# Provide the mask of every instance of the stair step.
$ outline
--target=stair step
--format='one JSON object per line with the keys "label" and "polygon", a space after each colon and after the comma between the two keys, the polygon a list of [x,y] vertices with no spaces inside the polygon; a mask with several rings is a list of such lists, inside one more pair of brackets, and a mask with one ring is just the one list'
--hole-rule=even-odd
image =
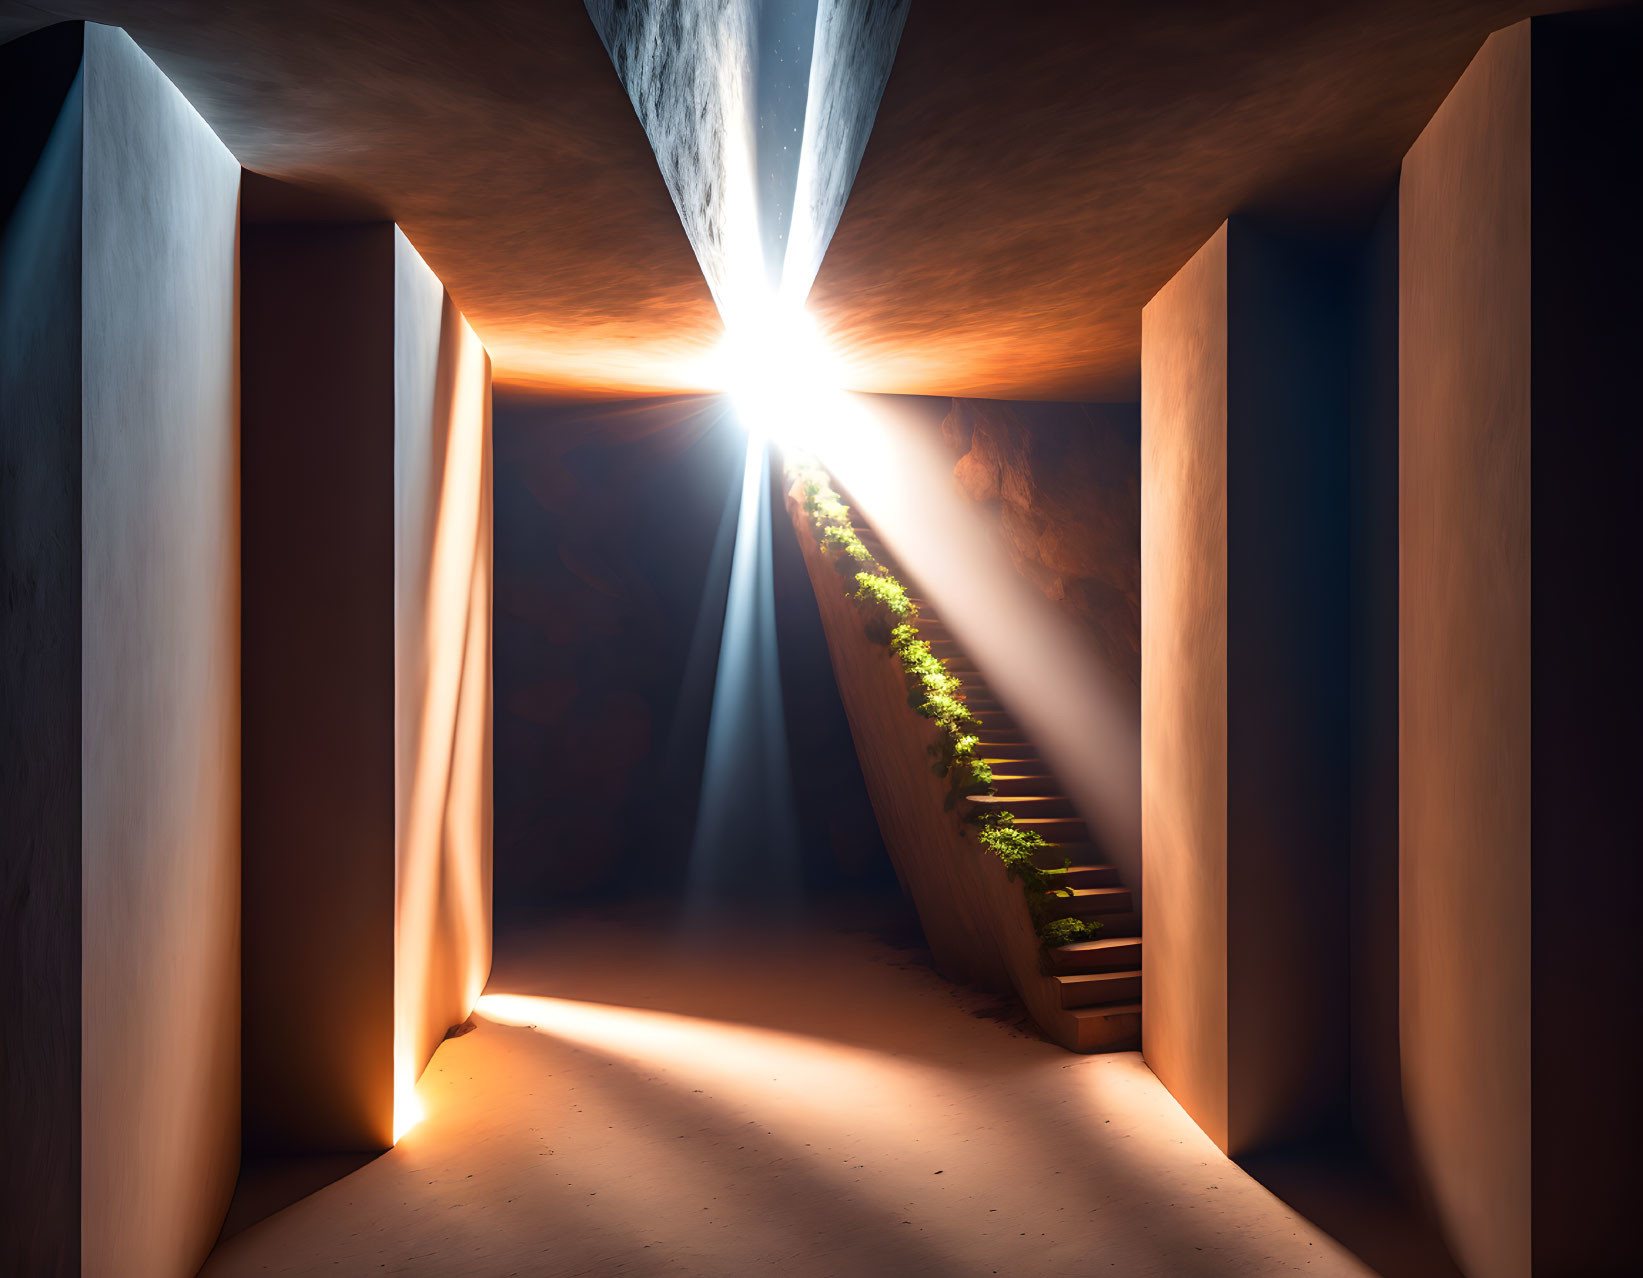
{"label": "stair step", "polygon": [[1101,864],[1099,850],[1090,842],[1049,842],[1035,854],[1035,863],[1043,868],[1059,868],[1069,863],[1075,866],[1095,866]]}
{"label": "stair step", "polygon": [[1087,916],[1087,921],[1100,923],[1102,929],[1100,935],[1101,939],[1132,938],[1141,936],[1141,917],[1132,911],[1117,913],[1104,913]]}
{"label": "stair step", "polygon": [[1044,761],[1035,757],[1019,758],[998,757],[982,755],[979,757],[993,768],[996,778],[1001,776],[1042,778],[1051,775],[1049,767]]}
{"label": "stair step", "polygon": [[[1056,886],[1075,888],[1106,888],[1122,886],[1116,867],[1097,864],[1075,864],[1063,870],[1052,880]],[[1046,868],[1062,869],[1059,863]]]}
{"label": "stair step", "polygon": [[1047,911],[1057,917],[1097,918],[1109,914],[1124,914],[1132,912],[1133,903],[1131,889],[1119,886],[1072,888],[1072,895],[1051,895],[1045,903]]}
{"label": "stair step", "polygon": [[[998,768],[993,768],[993,788],[995,794],[1003,796],[1028,796],[1043,791],[1046,787],[1046,782],[1054,780],[1041,772],[1035,774],[1018,771],[1011,765],[1008,771],[1003,771]],[[1014,761],[1001,761],[1000,764],[1013,764]]]}
{"label": "stair step", "polygon": [[1116,969],[1112,971],[1058,975],[1052,978],[1057,987],[1062,1007],[1067,1009],[1118,1003],[1138,1003],[1141,997],[1141,973],[1139,969]]}
{"label": "stair step", "polygon": [[1083,821],[1075,817],[1054,816],[1034,817],[1018,817],[1015,823],[1018,827],[1032,830],[1051,843],[1087,843],[1091,841]]}
{"label": "stair step", "polygon": [[1141,1035],[1141,1002],[1133,1002],[1074,1009],[1068,1013],[1074,1020],[1076,1031],[1075,1049],[1086,1052],[1131,1050],[1139,1047]]}
{"label": "stair step", "polygon": [[1138,937],[1103,937],[1096,940],[1079,942],[1054,948],[1047,951],[1050,964],[1055,973],[1062,974],[1138,969],[1142,961],[1142,940]]}
{"label": "stair step", "polygon": [[987,760],[996,768],[999,763],[1018,759],[1037,760],[1037,748],[1030,742],[991,741],[978,744],[976,751],[976,756]]}
{"label": "stair step", "polygon": [[1064,796],[1044,794],[1020,795],[1013,796],[998,794],[968,796],[968,801],[980,809],[988,811],[1009,810],[1018,818],[1027,817],[1071,817],[1076,814],[1070,800]]}

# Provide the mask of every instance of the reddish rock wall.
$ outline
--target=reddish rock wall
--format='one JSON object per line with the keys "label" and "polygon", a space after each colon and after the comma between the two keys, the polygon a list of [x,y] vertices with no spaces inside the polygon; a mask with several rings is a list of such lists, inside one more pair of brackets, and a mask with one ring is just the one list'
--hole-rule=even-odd
{"label": "reddish rock wall", "polygon": [[953,475],[960,490],[986,512],[989,524],[1018,571],[1079,624],[1111,671],[1138,689],[1140,666],[1140,468],[1138,407],[1131,405],[1068,405],[955,399],[941,426],[942,439],[957,457]]}

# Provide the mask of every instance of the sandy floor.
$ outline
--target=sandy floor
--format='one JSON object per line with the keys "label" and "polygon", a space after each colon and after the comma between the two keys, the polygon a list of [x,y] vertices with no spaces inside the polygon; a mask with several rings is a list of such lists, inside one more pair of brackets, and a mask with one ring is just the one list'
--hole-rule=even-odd
{"label": "sandy floor", "polygon": [[615,1275],[619,1274],[925,1276],[1369,1274],[1369,1270],[1220,1155],[1133,1053],[1078,1058],[1021,1031],[986,997],[955,990],[889,942],[827,924],[762,935],[740,930],[687,940],[630,919],[577,918],[505,943],[474,1031],[443,1043],[419,1085],[427,1116],[393,1151],[223,1243],[203,1272],[210,1278],[244,1274]]}

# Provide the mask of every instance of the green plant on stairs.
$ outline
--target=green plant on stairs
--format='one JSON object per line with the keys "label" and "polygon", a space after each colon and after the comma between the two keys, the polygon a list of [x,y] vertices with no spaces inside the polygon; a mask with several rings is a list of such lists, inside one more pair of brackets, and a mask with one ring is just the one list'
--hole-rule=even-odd
{"label": "green plant on stairs", "polygon": [[[840,499],[823,470],[810,460],[789,463],[788,476],[801,482],[805,509],[817,534],[819,546],[855,584],[852,596],[863,615],[866,635],[887,647],[902,667],[910,708],[934,723],[939,734],[930,749],[934,772],[949,782],[948,809],[956,808],[962,799],[995,793],[992,766],[975,756],[978,738],[973,730],[977,722],[966,701],[963,681],[917,632],[918,610],[904,584],[876,559],[851,525],[849,507]],[[1097,920],[1055,916],[1048,904],[1054,897],[1071,897],[1071,890],[1056,883],[1070,865],[1046,868],[1038,863],[1047,842],[1035,831],[1019,828],[1011,812],[992,810],[962,818],[962,825],[974,829],[978,841],[1004,863],[1009,877],[1020,884],[1036,932],[1044,945],[1054,947],[1097,938],[1103,925]]]}

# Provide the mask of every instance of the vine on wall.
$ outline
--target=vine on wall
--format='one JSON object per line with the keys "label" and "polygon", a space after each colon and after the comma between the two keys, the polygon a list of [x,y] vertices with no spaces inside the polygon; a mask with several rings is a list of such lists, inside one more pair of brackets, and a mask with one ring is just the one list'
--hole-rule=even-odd
{"label": "vine on wall", "polygon": [[[915,629],[918,611],[902,583],[870,552],[851,526],[849,509],[834,491],[825,472],[813,463],[799,462],[788,466],[788,475],[801,481],[804,503],[822,549],[842,576],[852,579],[851,596],[863,615],[867,637],[887,647],[902,667],[910,707],[937,726],[937,738],[929,748],[934,772],[948,781],[947,809],[958,809],[967,796],[995,793],[989,764],[977,756],[976,722],[966,703],[962,679],[951,673]],[[1101,922],[1051,917],[1050,899],[1071,896],[1072,890],[1058,883],[1071,864],[1045,869],[1037,860],[1047,842],[1034,831],[1019,828],[1009,811],[972,812],[960,818],[961,828],[973,828],[980,843],[1004,862],[1009,877],[1020,883],[1036,933],[1047,947],[1095,938]]]}

